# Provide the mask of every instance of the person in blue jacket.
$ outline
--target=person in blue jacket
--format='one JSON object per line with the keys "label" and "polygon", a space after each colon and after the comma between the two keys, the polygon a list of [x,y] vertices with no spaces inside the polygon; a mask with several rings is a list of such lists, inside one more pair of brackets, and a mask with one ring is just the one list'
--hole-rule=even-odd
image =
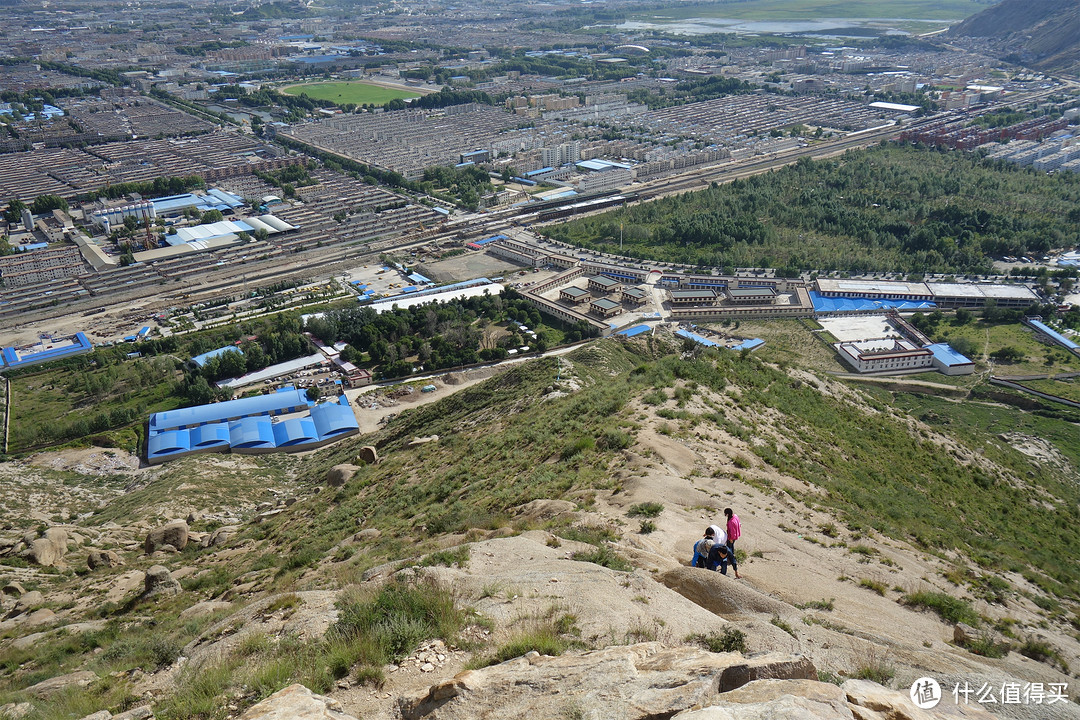
{"label": "person in blue jacket", "polygon": [[741,576],[738,571],[737,564],[734,551],[725,544],[720,543],[714,545],[710,550],[707,562],[706,567],[713,570],[718,570],[722,575],[727,575],[727,566],[730,564],[734,572],[735,578],[739,579]]}
{"label": "person in blue jacket", "polygon": [[696,542],[694,546],[694,552],[691,564],[692,567],[706,568],[710,553],[715,546],[715,529],[711,526],[705,529],[703,538]]}

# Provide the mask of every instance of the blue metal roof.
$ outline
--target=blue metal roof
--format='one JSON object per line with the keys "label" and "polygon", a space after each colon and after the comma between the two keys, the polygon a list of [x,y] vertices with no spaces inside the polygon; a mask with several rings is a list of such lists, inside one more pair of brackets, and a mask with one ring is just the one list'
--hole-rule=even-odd
{"label": "blue metal roof", "polygon": [[191,449],[217,446],[227,446],[230,441],[229,429],[227,423],[217,423],[190,429],[187,431],[189,440],[188,445]]}
{"label": "blue metal roof", "polygon": [[175,410],[155,413],[150,417],[149,426],[151,433],[210,424],[251,416],[268,415],[299,410],[310,406],[305,391],[293,390],[288,392],[280,392]]}
{"label": "blue metal roof", "polygon": [[185,431],[170,431],[151,436],[148,441],[148,458],[156,458],[189,451],[189,433]]}
{"label": "blue metal roof", "polygon": [[214,357],[217,357],[227,352],[233,351],[242,353],[239,347],[233,345],[229,345],[197,355],[192,358],[192,362],[200,367],[204,367],[209,360]]}
{"label": "blue metal roof", "polygon": [[83,332],[77,332],[71,344],[45,349],[20,356],[13,347],[4,348],[0,353],[0,357],[3,361],[0,366],[13,369],[90,352],[93,346]]}
{"label": "blue metal roof", "polygon": [[1079,345],[1051,328],[1040,321],[1028,319],[1028,321],[1032,326],[1037,328],[1055,341],[1068,349],[1072,350],[1080,348]]}
{"label": "blue metal roof", "polygon": [[649,325],[639,325],[619,331],[615,334],[627,337],[633,337],[649,331]]}
{"label": "blue metal roof", "polygon": [[359,429],[356,417],[349,406],[335,403],[322,403],[311,409],[311,417],[319,438],[324,439],[346,432]]}
{"label": "blue metal roof", "polygon": [[230,447],[235,448],[272,448],[276,446],[274,436],[273,425],[270,419],[266,417],[244,417],[239,420],[229,423]]}
{"label": "blue metal roof", "polygon": [[964,356],[956,351],[947,344],[942,343],[926,346],[933,354],[935,359],[947,366],[951,366],[972,364],[972,360]]}
{"label": "blue metal roof", "polygon": [[822,297],[815,291],[810,291],[809,295],[813,303],[815,311],[819,313],[832,312],[841,312],[882,310],[886,309],[909,310],[932,309],[937,307],[935,303],[928,301],[885,300],[874,300],[863,298],[844,298]]}
{"label": "blue metal roof", "polygon": [[314,423],[310,418],[292,418],[273,424],[273,434],[276,447],[286,447],[294,445],[315,442],[319,439]]}
{"label": "blue metal roof", "polygon": [[689,339],[699,344],[709,347],[721,347],[719,344],[695,333],[682,329],[675,331],[675,335],[687,339]]}
{"label": "blue metal roof", "polygon": [[741,343],[732,347],[731,350],[741,350],[745,349],[752,350],[763,345],[765,341],[761,339],[753,338],[755,339],[746,339]]}

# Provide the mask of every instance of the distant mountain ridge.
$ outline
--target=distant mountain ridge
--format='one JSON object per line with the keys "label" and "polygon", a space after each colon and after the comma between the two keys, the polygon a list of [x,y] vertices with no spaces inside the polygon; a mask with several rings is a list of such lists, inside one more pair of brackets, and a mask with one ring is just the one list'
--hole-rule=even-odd
{"label": "distant mountain ridge", "polygon": [[956,37],[991,38],[1006,58],[1043,71],[1062,71],[1080,75],[1080,4],[1073,0],[1006,0],[966,19],[951,28],[948,35]]}

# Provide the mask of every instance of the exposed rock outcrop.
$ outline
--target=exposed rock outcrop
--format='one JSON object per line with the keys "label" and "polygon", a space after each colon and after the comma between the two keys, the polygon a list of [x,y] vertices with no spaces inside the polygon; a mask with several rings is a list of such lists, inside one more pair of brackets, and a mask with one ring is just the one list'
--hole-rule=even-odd
{"label": "exposed rock outcrop", "polygon": [[330,698],[315,694],[303,685],[295,684],[283,689],[250,708],[241,716],[240,720],[357,720],[354,716],[344,713],[339,702]]}
{"label": "exposed rock outcrop", "polygon": [[235,525],[227,525],[216,529],[204,537],[200,542],[200,547],[204,549],[224,544],[239,531],[239,526]]}
{"label": "exposed rock outcrop", "polygon": [[151,530],[145,539],[144,548],[147,555],[162,549],[166,545],[170,545],[177,551],[181,551],[187,546],[189,527],[184,519],[176,519],[163,526]]}
{"label": "exposed rock outcrop", "polygon": [[116,552],[111,550],[91,550],[87,556],[87,565],[90,570],[94,570],[100,567],[116,567],[123,564],[122,560]]}
{"label": "exposed rock outcrop", "polygon": [[341,487],[351,479],[359,468],[358,466],[350,464],[340,464],[332,467],[327,473],[326,482],[327,486],[332,487]]}
{"label": "exposed rock outcrop", "polygon": [[147,570],[144,579],[144,586],[143,597],[154,597],[160,595],[176,595],[183,591],[178,579],[173,578],[169,570],[163,566],[159,565],[155,565]]}
{"label": "exposed rock outcrop", "polygon": [[689,648],[665,648],[659,643],[644,643],[630,646],[615,646],[596,651],[552,657],[534,653],[481,670],[465,671],[418,694],[399,698],[399,708],[405,720],[436,718],[443,720],[469,720],[480,717],[536,717],[535,708],[545,708],[545,716],[552,717],[576,709],[585,711],[586,716],[617,717],[629,720],[668,717],[681,710],[711,704],[719,694],[762,678],[817,679],[815,666],[803,656],[771,653],[749,658],[730,653],[716,654]]}
{"label": "exposed rock outcrop", "polygon": [[29,547],[22,552],[22,557],[29,562],[45,567],[51,567],[57,565],[67,552],[68,533],[62,528],[53,527],[46,530],[42,537],[34,538],[28,543]]}
{"label": "exposed rock outcrop", "polygon": [[942,720],[960,717],[976,720],[992,720],[995,716],[973,704],[961,708],[953,704],[944,702],[934,709],[925,710],[915,707],[906,693],[890,690],[872,682],[853,680],[838,686],[810,680],[759,680],[722,696],[710,707],[681,712],[673,716],[673,720],[763,720],[777,718],[796,720]]}
{"label": "exposed rock outcrop", "polygon": [[734,579],[732,575],[726,576],[716,572],[681,565],[656,577],[661,583],[698,605],[726,618],[742,617],[752,613],[761,613],[786,614],[792,611],[792,606],[763,594],[744,582]]}
{"label": "exposed rock outcrop", "polygon": [[72,673],[53,677],[26,688],[25,692],[38,697],[45,697],[65,689],[73,687],[84,687],[97,680],[97,675],[90,671],[79,671]]}

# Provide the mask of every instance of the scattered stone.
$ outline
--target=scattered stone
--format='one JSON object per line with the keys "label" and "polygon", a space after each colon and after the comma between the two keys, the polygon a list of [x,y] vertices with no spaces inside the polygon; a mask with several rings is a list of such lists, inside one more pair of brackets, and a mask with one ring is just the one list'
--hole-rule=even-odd
{"label": "scattered stone", "polygon": [[979,631],[967,624],[960,622],[955,625],[953,631],[953,642],[961,647],[965,647],[979,638]]}
{"label": "scattered stone", "polygon": [[271,519],[285,512],[285,508],[278,508],[265,511],[260,513],[254,518],[253,522],[257,524],[269,519]]}
{"label": "scattered stone", "polygon": [[33,705],[27,701],[20,703],[10,703],[0,706],[0,717],[9,718],[12,720],[18,720],[30,714],[34,709]]}
{"label": "scattered stone", "polygon": [[332,467],[328,472],[326,478],[326,484],[330,487],[341,487],[351,479],[359,468],[358,466],[351,464],[340,464]]}
{"label": "scattered stone", "polygon": [[179,615],[179,620],[185,620],[200,617],[218,612],[218,611],[232,607],[232,603],[224,601],[204,601],[191,606],[183,611]]}
{"label": "scattered stone", "polygon": [[[107,620],[97,620],[71,624],[55,628],[54,630],[72,634],[103,630],[107,623]],[[11,646],[15,649],[21,650],[28,649],[34,646],[37,642],[46,638],[50,631],[45,631],[31,634],[13,640]]]}
{"label": "scattered stone", "polygon": [[226,543],[239,530],[239,526],[233,525],[219,527],[201,541],[200,547],[205,548],[214,547]]}
{"label": "scattered stone", "polygon": [[112,714],[107,710],[101,710],[85,717],[81,720],[112,720]]}
{"label": "scattered stone", "polygon": [[367,464],[375,464],[380,460],[376,448],[373,446],[364,446],[360,448],[356,461]]}
{"label": "scattered stone", "polygon": [[68,535],[65,529],[55,527],[47,529],[43,536],[35,539],[28,543],[29,547],[21,553],[27,561],[46,567],[55,566],[60,562],[67,550]]}
{"label": "scattered stone", "polygon": [[25,692],[38,697],[43,698],[62,690],[74,687],[85,687],[97,679],[97,675],[90,671],[79,671],[69,674],[53,677],[26,688]]}
{"label": "scattered stone", "polygon": [[160,565],[155,565],[147,570],[144,579],[144,597],[153,597],[159,595],[176,595],[183,591],[179,581],[173,578],[168,569]]}
{"label": "scattered stone", "polygon": [[353,539],[356,541],[360,542],[378,539],[381,535],[381,531],[375,528],[367,528],[354,534]]}
{"label": "scattered stone", "polygon": [[339,702],[330,698],[314,694],[301,684],[294,684],[272,695],[249,709],[241,716],[239,720],[297,720],[301,718],[305,720],[356,720],[355,717],[344,713]]}
{"label": "scattered stone", "polygon": [[19,598],[14,607],[15,613],[23,613],[34,609],[42,605],[45,601],[43,594],[36,590],[25,593]]}
{"label": "scattered stone", "polygon": [[145,552],[148,556],[160,549],[165,545],[170,545],[177,551],[181,551],[187,546],[189,529],[185,520],[178,519],[172,521],[161,527],[153,529],[146,537],[144,545]]}
{"label": "scattered stone", "polygon": [[415,436],[408,444],[408,446],[417,446],[439,441],[439,437],[436,433],[432,435],[423,437]]}
{"label": "scattered stone", "polygon": [[17,598],[26,592],[23,586],[18,582],[14,581],[6,584],[0,589],[0,594]]}
{"label": "scattered stone", "polygon": [[94,570],[100,567],[108,567],[108,568],[120,566],[123,562],[117,553],[111,550],[91,550],[87,557],[87,565],[90,570]]}
{"label": "scattered stone", "polygon": [[136,589],[144,584],[145,577],[143,572],[138,570],[131,570],[117,577],[112,586],[105,595],[105,602],[118,602],[124,598],[129,592]]}
{"label": "scattered stone", "polygon": [[145,705],[113,716],[112,720],[145,720],[153,718],[153,713],[150,705]]}
{"label": "scattered stone", "polygon": [[189,526],[195,524],[199,522],[204,518],[201,512],[192,510],[187,516],[186,521]]}
{"label": "scattered stone", "polygon": [[670,717],[683,709],[712,705],[720,694],[763,678],[817,679],[817,672],[810,660],[800,655],[770,653],[748,658],[732,653],[713,654],[694,648],[665,648],[659,643],[644,643],[628,646],[614,646],[596,651],[551,657],[533,653],[495,666],[461,673],[417,694],[399,696],[398,705],[404,720],[439,718],[443,720],[468,720],[479,717],[532,717],[540,706],[552,711],[545,716],[557,716],[567,697],[588,698],[592,701],[591,713],[597,717],[644,718]]}
{"label": "scattered stone", "polygon": [[162,545],[156,550],[154,554],[160,553],[169,554],[175,554],[179,552],[178,548],[169,543],[167,543]]}
{"label": "scattered stone", "polygon": [[435,669],[435,665],[429,662],[425,662],[419,668],[421,672],[427,673],[431,672]]}

